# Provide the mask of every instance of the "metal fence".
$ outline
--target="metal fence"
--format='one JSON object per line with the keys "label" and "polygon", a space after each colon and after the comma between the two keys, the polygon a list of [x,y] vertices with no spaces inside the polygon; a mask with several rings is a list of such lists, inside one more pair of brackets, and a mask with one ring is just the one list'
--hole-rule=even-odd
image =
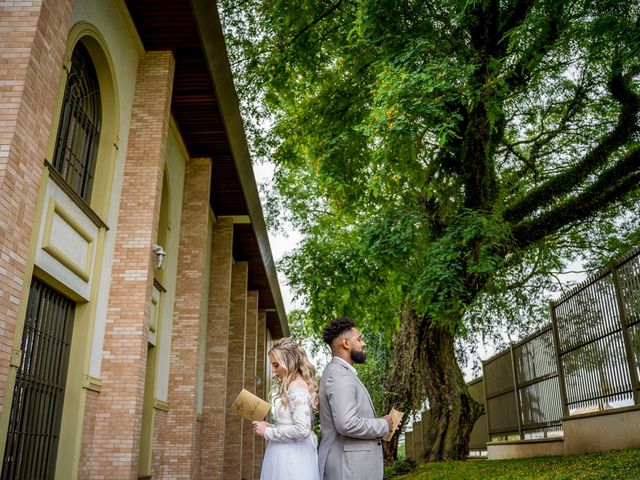
{"label": "metal fence", "polygon": [[488,422],[488,437],[492,440],[523,439],[558,435],[562,432],[561,419],[566,416],[594,412],[640,404],[640,390],[638,383],[640,368],[640,247],[609,265],[550,305],[552,323],[484,362],[483,366]]}
{"label": "metal fence", "polygon": [[[483,362],[483,377],[468,383],[472,397],[485,405],[486,416],[479,418],[470,438],[470,450],[485,450],[487,441],[529,439],[562,435],[562,418],[568,416],[602,411],[640,404],[640,247],[615,261],[550,305],[552,323]],[[426,440],[419,424],[419,435],[412,435],[422,449]],[[421,451],[417,448],[413,448],[414,455]],[[406,445],[408,454],[412,447]]]}
{"label": "metal fence", "polygon": [[560,388],[556,364],[552,330],[551,326],[547,326],[508,348],[483,363],[483,375],[485,388],[488,429],[488,438],[493,439],[521,439],[543,437],[557,434],[561,427],[562,414]]}
{"label": "metal fence", "polygon": [[640,248],[610,265],[551,305],[552,320],[555,327],[558,362],[558,367],[561,371],[562,393],[562,408],[565,416],[640,404],[639,368],[640,362]]}

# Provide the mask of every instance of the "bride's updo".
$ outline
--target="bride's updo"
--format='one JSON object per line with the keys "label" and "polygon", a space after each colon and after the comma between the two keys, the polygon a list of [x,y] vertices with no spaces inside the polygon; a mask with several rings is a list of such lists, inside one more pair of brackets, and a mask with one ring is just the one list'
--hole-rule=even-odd
{"label": "bride's updo", "polygon": [[276,341],[268,353],[272,354],[281,367],[285,372],[282,379],[279,383],[279,391],[278,393],[283,405],[287,406],[287,400],[286,395],[290,384],[299,374],[307,384],[312,398],[312,404],[315,411],[318,407],[318,384],[316,378],[316,372],[314,367],[309,360],[305,351],[290,337],[285,337]]}

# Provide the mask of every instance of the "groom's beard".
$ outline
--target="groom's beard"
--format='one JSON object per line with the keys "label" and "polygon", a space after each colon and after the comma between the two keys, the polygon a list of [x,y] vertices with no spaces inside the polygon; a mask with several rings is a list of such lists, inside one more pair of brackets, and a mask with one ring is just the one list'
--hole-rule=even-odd
{"label": "groom's beard", "polygon": [[366,363],[366,352],[364,351],[354,351],[352,350],[350,354],[352,361],[357,364],[362,364]]}

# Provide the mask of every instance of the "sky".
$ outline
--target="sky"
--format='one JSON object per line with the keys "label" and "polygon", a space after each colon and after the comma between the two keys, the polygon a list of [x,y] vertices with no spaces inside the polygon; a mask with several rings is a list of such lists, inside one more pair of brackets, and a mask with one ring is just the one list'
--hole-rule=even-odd
{"label": "sky", "polygon": [[[301,234],[292,227],[286,232],[273,232],[267,227],[272,254],[277,266],[280,259],[286,254],[295,248],[301,240]],[[271,185],[274,169],[274,165],[267,162],[259,164],[254,164],[253,167],[255,177],[261,197],[262,197],[262,187]],[[296,308],[301,306],[301,302],[294,300],[293,295],[286,278],[282,272],[278,271],[278,277],[280,281],[280,285],[283,302],[287,313]],[[260,198],[264,207],[264,198]]]}
{"label": "sky", "polygon": [[[300,233],[291,226],[287,232],[272,232],[267,227],[272,254],[277,266],[279,260],[298,245],[302,237]],[[261,190],[263,186],[269,187],[272,182],[272,179],[275,165],[266,162],[253,165],[254,173],[261,197],[261,200],[264,206],[264,201]],[[278,271],[281,292],[284,305],[286,312],[289,313],[294,309],[303,307],[301,300],[294,300],[294,296],[285,276],[282,272]],[[318,373],[321,374],[324,368],[330,359],[329,351],[319,351],[312,355],[312,351],[311,344],[303,340],[303,346],[307,352]]]}

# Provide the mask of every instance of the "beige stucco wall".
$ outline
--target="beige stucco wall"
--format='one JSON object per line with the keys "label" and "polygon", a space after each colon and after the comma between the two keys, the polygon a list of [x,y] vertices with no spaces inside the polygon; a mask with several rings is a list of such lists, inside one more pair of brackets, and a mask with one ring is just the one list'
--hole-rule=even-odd
{"label": "beige stucco wall", "polygon": [[525,458],[542,456],[559,455],[563,455],[563,438],[553,439],[529,440],[514,442],[501,442],[489,443],[487,446],[487,458],[490,460],[496,460],[514,458]]}
{"label": "beige stucco wall", "polygon": [[91,220],[54,181],[49,178],[44,193],[44,203],[38,231],[37,247],[35,253],[34,265],[56,281],[61,283],[64,287],[64,292],[73,299],[81,302],[90,301],[92,285],[96,265],[99,249],[99,229]]}
{"label": "beige stucco wall", "polygon": [[167,245],[163,246],[167,254],[167,263],[164,277],[166,280],[164,286],[166,290],[163,300],[161,315],[158,347],[158,369],[156,382],[156,399],[166,402],[168,398],[172,319],[175,299],[175,285],[178,260],[178,253],[180,229],[182,212],[183,188],[185,171],[185,167],[188,157],[174,122],[171,120],[167,140],[167,144],[165,164],[165,174],[170,197],[169,230],[167,237]]}
{"label": "beige stucco wall", "polygon": [[552,455],[574,455],[586,453],[597,452],[640,446],[640,408],[636,407],[629,408],[589,415],[576,416],[563,419],[564,438],[489,443],[487,447],[489,460],[530,457]]}
{"label": "beige stucco wall", "polygon": [[563,419],[565,437],[563,454],[570,455],[640,446],[640,408],[631,408],[612,413],[606,413],[598,415],[592,415]]}

